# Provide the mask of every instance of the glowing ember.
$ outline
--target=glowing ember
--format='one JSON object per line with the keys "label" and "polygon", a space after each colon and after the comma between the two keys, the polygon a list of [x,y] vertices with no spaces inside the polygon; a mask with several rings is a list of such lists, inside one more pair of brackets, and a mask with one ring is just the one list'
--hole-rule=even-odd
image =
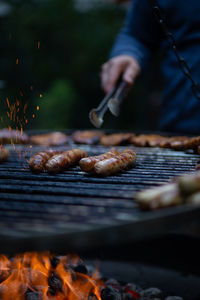
{"label": "glowing ember", "polygon": [[33,299],[48,300],[52,299],[57,300],[86,300],[90,299],[101,300],[100,293],[104,287],[103,283],[98,278],[98,272],[95,272],[90,276],[85,266],[78,257],[72,256],[67,256],[59,258],[51,256],[49,253],[44,253],[40,254],[36,253],[26,253],[20,256],[18,255],[13,258],[15,259],[9,260],[6,256],[0,255],[0,298],[3,300],[26,300]]}
{"label": "glowing ember", "polygon": [[37,111],[39,111],[39,106],[37,106]]}
{"label": "glowing ember", "polygon": [[19,63],[19,58],[16,58],[16,65],[20,64]]}
{"label": "glowing ember", "polygon": [[43,96],[44,95],[40,94],[40,98],[43,98]]}
{"label": "glowing ember", "polygon": [[37,46],[38,49],[40,49],[40,41],[38,41]]}

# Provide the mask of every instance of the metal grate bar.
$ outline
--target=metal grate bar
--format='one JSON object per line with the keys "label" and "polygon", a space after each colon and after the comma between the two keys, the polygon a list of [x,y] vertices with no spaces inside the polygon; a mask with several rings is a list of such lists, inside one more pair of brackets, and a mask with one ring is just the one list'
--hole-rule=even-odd
{"label": "metal grate bar", "polygon": [[[168,182],[176,176],[193,171],[198,159],[198,155],[187,153],[155,148],[143,148],[131,147],[137,152],[137,160],[135,168],[119,174],[118,175],[105,178],[92,176],[82,172],[79,167],[72,168],[60,174],[50,175],[46,173],[40,174],[34,174],[29,170],[27,161],[31,155],[44,149],[38,146],[31,148],[28,146],[17,145],[14,152],[10,145],[11,153],[9,161],[0,165],[0,214],[1,236],[21,237],[26,231],[26,235],[41,233],[48,233],[74,232],[86,230],[90,233],[97,228],[105,228],[122,224],[129,222],[136,224],[149,220],[150,223],[155,218],[159,217],[161,213],[149,212],[143,212],[139,210],[134,198],[135,193],[140,190]],[[106,152],[110,149],[99,145],[96,146],[76,145],[71,144],[70,147],[60,147],[56,149],[67,150],[72,146],[77,148],[78,147],[84,150],[90,155],[96,155]],[[124,150],[125,147],[118,147],[119,150]]]}

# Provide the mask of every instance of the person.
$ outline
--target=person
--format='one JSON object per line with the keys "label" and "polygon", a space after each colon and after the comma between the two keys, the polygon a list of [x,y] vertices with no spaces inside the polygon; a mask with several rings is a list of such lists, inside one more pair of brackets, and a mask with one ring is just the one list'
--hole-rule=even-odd
{"label": "person", "polygon": [[[164,86],[159,124],[158,128],[163,131],[182,133],[200,134],[200,102],[193,94],[191,88],[191,82],[183,74],[178,65],[177,59],[174,53],[170,48],[163,32],[153,13],[149,0],[133,0],[124,25],[122,29],[117,37],[112,49],[109,60],[102,66],[101,79],[103,90],[107,93],[113,88],[120,76],[131,86],[134,84],[136,78],[141,71],[145,71],[147,65],[156,51],[159,49],[163,52],[162,71],[164,82]],[[165,18],[168,31],[172,33],[176,41],[178,51],[181,57],[185,59],[192,72],[192,76],[196,82],[200,83],[200,0],[166,0],[158,0],[157,2]]]}

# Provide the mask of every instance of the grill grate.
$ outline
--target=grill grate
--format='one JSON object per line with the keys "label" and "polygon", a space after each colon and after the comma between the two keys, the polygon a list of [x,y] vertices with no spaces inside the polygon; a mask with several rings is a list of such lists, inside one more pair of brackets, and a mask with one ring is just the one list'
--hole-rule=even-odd
{"label": "grill grate", "polygon": [[[34,174],[29,170],[27,160],[34,153],[45,149],[37,146],[33,147],[17,145],[15,151],[11,150],[11,156],[8,162],[0,165],[0,215],[1,237],[6,240],[49,236],[62,234],[66,239],[79,232],[85,233],[86,240],[82,240],[82,245],[91,236],[100,232],[105,229],[110,228],[113,235],[113,228],[119,228],[131,224],[131,228],[136,230],[140,223],[140,236],[143,237],[144,233],[141,226],[149,226],[159,221],[159,228],[153,231],[147,230],[150,234],[167,230],[177,222],[177,216],[183,219],[178,225],[188,224],[187,221],[191,223],[194,219],[194,208],[185,206],[163,210],[156,212],[143,212],[138,209],[134,196],[137,191],[167,182],[175,176],[193,171],[199,157],[194,154],[155,148],[141,148],[133,147],[137,154],[137,160],[136,167],[118,175],[105,178],[100,178],[84,174],[79,167],[72,168],[62,174],[50,175],[46,173],[40,174]],[[84,150],[90,155],[96,155],[108,151],[108,148],[99,145],[95,146],[80,145],[79,147]],[[122,238],[121,233],[113,236],[113,241]],[[165,228],[166,222],[172,224]],[[195,213],[199,215],[199,210],[195,209]],[[137,234],[129,238],[138,238]],[[65,149],[70,147],[59,147],[59,149]],[[90,238],[92,244],[95,238]],[[71,245],[75,244],[70,239]],[[123,150],[123,146],[118,149]]]}

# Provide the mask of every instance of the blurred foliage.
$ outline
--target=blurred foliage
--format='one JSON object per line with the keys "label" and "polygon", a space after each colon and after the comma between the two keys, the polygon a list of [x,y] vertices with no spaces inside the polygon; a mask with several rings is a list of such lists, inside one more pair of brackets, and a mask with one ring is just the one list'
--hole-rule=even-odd
{"label": "blurred foliage", "polygon": [[[107,6],[97,10],[92,10],[86,13],[79,12],[74,9],[73,0],[6,0],[12,7],[12,13],[0,20],[0,66],[1,72],[0,78],[6,82],[6,87],[0,90],[0,103],[1,115],[5,114],[5,100],[7,96],[12,102],[18,99],[24,104],[28,101],[28,128],[38,128],[42,129],[49,128],[92,128],[88,118],[88,113],[91,108],[96,107],[104,95],[101,91],[99,74],[101,65],[106,61],[111,47],[115,37],[124,20],[125,10],[117,6]],[[106,116],[105,127],[126,129],[137,127],[138,117],[138,110],[143,109],[144,105],[138,95],[145,97],[143,84],[139,83],[124,104],[120,118],[116,119],[111,116]],[[140,99],[133,102],[131,98]],[[35,110],[39,104],[40,110]],[[41,100],[39,94],[44,96]],[[33,112],[36,117],[32,119]],[[18,58],[19,63],[15,64]]]}
{"label": "blurred foliage", "polygon": [[49,129],[55,129],[55,124],[57,129],[65,129],[70,128],[73,121],[72,110],[73,112],[73,106],[76,99],[76,94],[75,96],[74,90],[68,81],[64,80],[56,80],[48,91],[43,98],[38,100],[39,104],[40,111],[38,119],[37,124],[39,128],[44,128],[44,119],[45,121],[45,127]]}

